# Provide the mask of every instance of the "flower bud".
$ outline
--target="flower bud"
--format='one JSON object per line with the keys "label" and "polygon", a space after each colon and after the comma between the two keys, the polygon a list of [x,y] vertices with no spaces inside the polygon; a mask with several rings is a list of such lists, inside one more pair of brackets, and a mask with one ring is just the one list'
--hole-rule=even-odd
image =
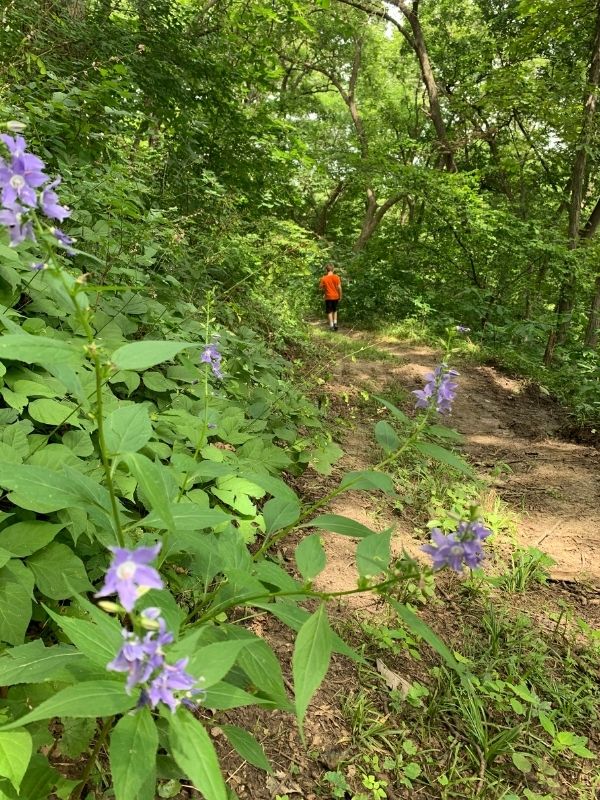
{"label": "flower bud", "polygon": [[11,120],[6,123],[5,126],[9,131],[15,133],[19,133],[23,132],[26,128],[25,124],[19,121]]}
{"label": "flower bud", "polygon": [[123,613],[124,611],[123,607],[118,604],[111,601],[107,601],[101,600],[97,604],[101,609],[109,613]]}

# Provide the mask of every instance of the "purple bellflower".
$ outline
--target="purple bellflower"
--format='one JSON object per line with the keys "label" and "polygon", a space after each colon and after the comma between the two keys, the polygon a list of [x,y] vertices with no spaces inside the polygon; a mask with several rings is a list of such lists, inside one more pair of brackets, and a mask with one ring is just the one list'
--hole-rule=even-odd
{"label": "purple bellflower", "polygon": [[216,341],[207,345],[200,356],[200,361],[203,363],[209,364],[214,375],[217,379],[222,379],[223,375],[221,369],[221,364],[222,356],[218,349]]}
{"label": "purple bellflower", "polygon": [[[194,688],[198,681],[185,671],[189,658],[182,658],[173,665],[164,663],[161,671],[151,682],[147,693],[150,705],[154,708],[161,702],[165,703],[174,713],[181,702],[187,705],[193,705],[190,699],[193,695],[201,693],[202,690]],[[175,692],[184,692],[184,698],[175,696]]]}
{"label": "purple bellflower", "polygon": [[4,208],[0,209],[0,225],[4,226],[8,229],[10,240],[10,246],[14,247],[27,239],[35,241],[32,222],[23,220],[23,208],[16,203],[12,208]]}
{"label": "purple bellflower", "polygon": [[460,333],[468,333],[472,330],[470,328],[462,325],[457,325],[456,327],[456,331]]}
{"label": "purple bellflower", "polygon": [[153,567],[147,565],[157,557],[162,545],[158,543],[155,547],[141,547],[135,550],[129,550],[122,548],[110,548],[114,555],[111,565],[107,572],[104,585],[95,596],[100,597],[117,594],[121,604],[129,613],[133,610],[136,600],[148,589],[153,588],[160,589],[164,586],[159,574]]}
{"label": "purple bellflower", "polygon": [[48,176],[42,172],[44,164],[38,157],[28,153],[13,157],[11,165],[7,166],[5,162],[0,163],[0,185],[2,189],[2,203],[5,208],[12,208],[18,202],[26,206],[35,207],[37,203],[37,194],[35,189],[47,182]]}
{"label": "purple bellflower", "polygon": [[425,377],[426,383],[423,389],[412,391],[417,399],[415,406],[418,409],[428,409],[434,407],[438,413],[442,414],[449,413],[456,395],[456,390],[458,385],[453,379],[460,374],[454,369],[449,369],[445,363],[435,368],[434,373],[428,373]]}
{"label": "purple bellflower", "polygon": [[[55,219],[61,222],[71,214],[70,210],[66,207],[59,204],[59,199],[57,193],[53,190],[62,182],[60,177],[52,182],[48,187],[44,188],[41,194],[40,203],[44,214],[51,219]],[[66,244],[73,243],[71,241]]]}
{"label": "purple bellflower", "polygon": [[462,571],[464,565],[472,569],[480,565],[484,557],[482,541],[492,534],[481,522],[463,522],[459,523],[456,531],[446,535],[438,528],[432,528],[431,533],[431,539],[433,543],[424,545],[421,549],[430,555],[433,562],[433,569],[437,570],[447,566],[457,572]]}

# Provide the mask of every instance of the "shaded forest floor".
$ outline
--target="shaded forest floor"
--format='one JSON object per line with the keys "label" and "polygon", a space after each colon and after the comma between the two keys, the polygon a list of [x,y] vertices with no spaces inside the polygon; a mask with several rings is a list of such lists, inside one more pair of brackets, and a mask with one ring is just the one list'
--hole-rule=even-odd
{"label": "shaded forest floor", "polygon": [[[506,377],[490,367],[462,363],[458,398],[449,424],[463,434],[462,454],[476,467],[478,478],[472,485],[443,471],[428,482],[409,467],[396,473],[399,500],[363,492],[346,493],[335,499],[328,510],[350,517],[378,531],[394,525],[394,548],[420,558],[427,522],[449,498],[481,504],[497,531],[490,546],[486,572],[506,582],[486,584],[441,572],[435,586],[412,586],[406,599],[419,606],[419,614],[481,678],[480,698],[473,707],[428,647],[411,636],[374,596],[360,595],[330,611],[334,626],[366,659],[361,665],[335,655],[326,680],[308,711],[305,746],[300,740],[292,716],[252,708],[216,714],[213,731],[219,740],[219,721],[246,725],[261,740],[275,772],[267,777],[224,748],[221,752],[231,786],[241,800],[400,800],[404,798],[482,798],[486,800],[595,800],[600,785],[596,762],[560,747],[536,721],[540,708],[552,709],[557,728],[584,738],[591,753],[599,753],[598,691],[600,600],[600,532],[594,518],[598,507],[600,450],[564,441],[557,435],[564,423],[560,409],[516,379]],[[350,332],[336,336],[314,329],[319,351],[330,355],[329,373],[314,392],[326,411],[332,433],[345,452],[329,478],[307,472],[296,487],[309,502],[336,485],[344,471],[371,468],[381,455],[373,437],[374,423],[388,414],[372,395],[381,395],[411,413],[410,391],[423,385],[423,376],[437,364],[440,355],[430,347]],[[332,592],[356,586],[355,541],[342,536],[324,535],[329,564],[318,580],[319,589]],[[249,623],[254,632],[267,638],[290,671],[294,635],[267,615],[256,614]],[[542,569],[521,572],[513,554],[526,547],[541,548],[554,560],[548,581]],[[279,555],[293,569],[293,553],[300,536],[283,543]],[[510,742],[496,753],[490,744],[501,731],[510,731]]]}

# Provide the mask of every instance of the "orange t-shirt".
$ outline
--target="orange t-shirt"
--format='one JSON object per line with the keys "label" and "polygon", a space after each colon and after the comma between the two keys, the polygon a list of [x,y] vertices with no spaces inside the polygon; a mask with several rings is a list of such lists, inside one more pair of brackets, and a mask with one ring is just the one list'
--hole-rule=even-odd
{"label": "orange t-shirt", "polygon": [[341,281],[339,276],[334,273],[328,274],[320,278],[320,288],[324,291],[325,299],[328,300],[340,300],[340,293]]}

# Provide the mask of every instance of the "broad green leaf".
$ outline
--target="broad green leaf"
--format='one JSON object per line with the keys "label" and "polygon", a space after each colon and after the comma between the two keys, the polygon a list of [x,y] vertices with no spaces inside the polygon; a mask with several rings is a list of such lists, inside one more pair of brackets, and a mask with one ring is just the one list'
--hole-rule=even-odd
{"label": "broad green leaf", "polygon": [[298,521],[301,511],[300,505],[299,501],[295,498],[293,500],[287,497],[274,497],[267,502],[263,507],[262,512],[265,523],[267,534],[271,534]]}
{"label": "broad green leaf", "polygon": [[395,431],[389,423],[384,420],[380,420],[375,427],[375,436],[377,441],[386,453],[390,453],[396,451],[400,446],[401,442]]}
{"label": "broad green leaf", "polygon": [[149,709],[144,707],[134,713],[123,716],[112,731],[110,739],[110,766],[116,800],[133,800],[147,780],[148,772],[154,770],[158,745],[158,732]]}
{"label": "broad green leaf", "polygon": [[270,561],[264,560],[255,563],[253,569],[253,575],[259,579],[264,584],[268,586],[273,586],[282,591],[289,592],[297,591],[302,595],[301,584],[290,576],[288,572],[278,565]]}
{"label": "broad green leaf", "polygon": [[304,720],[309,703],[325,676],[328,669],[332,650],[331,631],[327,617],[325,604],[322,604],[315,613],[310,616],[299,630],[295,644],[292,662],[292,666],[296,703],[296,714],[299,727],[302,733]]}
{"label": "broad green leaf", "polygon": [[0,463],[0,485],[18,494],[22,507],[42,513],[48,513],[77,504],[80,498],[72,489],[71,485],[63,476],[38,467],[28,465],[4,464]]}
{"label": "broad green leaf", "polygon": [[8,551],[13,555],[19,557],[25,557],[44,547],[54,539],[58,532],[64,528],[63,524],[57,524],[36,520],[24,522],[19,522],[0,531],[0,547]]}
{"label": "broad green leaf", "polygon": [[373,534],[360,540],[356,549],[356,563],[360,577],[373,577],[386,570],[389,566],[391,555],[390,547],[391,539],[391,528],[381,533]]}
{"label": "broad green leaf", "polygon": [[394,405],[390,402],[378,396],[374,396],[375,401],[376,400],[386,407],[392,413],[394,417],[400,421],[405,424],[410,424],[411,421],[407,415]]}
{"label": "broad green leaf", "polygon": [[332,465],[336,462],[343,456],[344,452],[337,444],[331,442],[321,447],[313,449],[310,454],[310,464],[316,471],[323,475],[330,475],[332,471]]}
{"label": "broad green leaf", "polygon": [[135,453],[145,446],[152,436],[153,431],[147,408],[140,404],[118,408],[108,415],[105,421],[105,437],[108,450],[113,454],[130,452]]}
{"label": "broad green leaf", "polygon": [[390,476],[384,473],[366,470],[364,471],[353,471],[349,472],[344,475],[340,484],[340,488],[344,488],[352,490],[380,490],[388,494],[395,494],[394,482]]}
{"label": "broad green leaf", "polygon": [[77,413],[76,406],[63,400],[59,401],[51,399],[42,398],[31,402],[28,407],[28,414],[36,421],[46,425],[57,426],[61,426],[65,423],[74,427],[79,427],[80,423]]}
{"label": "broad green leaf", "polygon": [[305,580],[311,581],[322,572],[326,565],[326,556],[320,534],[314,533],[305,537],[300,541],[295,550],[295,558],[298,569]]}
{"label": "broad green leaf", "polygon": [[190,656],[187,670],[192,676],[202,679],[201,688],[209,688],[223,679],[233,666],[242,649],[247,646],[248,642],[244,640],[235,640],[233,641],[215,642],[195,649],[191,654],[185,653]]}
{"label": "broad green leaf", "polygon": [[20,646],[7,649],[0,658],[0,686],[10,686],[25,683],[39,683],[51,680],[54,676],[73,663],[80,661],[85,657],[69,645],[59,644],[46,648],[40,639],[36,639],[31,642]]}
{"label": "broad green leaf", "polygon": [[112,354],[111,361],[119,370],[144,370],[170,359],[185,349],[194,346],[191,342],[145,340],[129,343],[119,348]]}
{"label": "broad green leaf", "polygon": [[412,447],[425,456],[445,464],[455,469],[462,474],[472,477],[474,476],[474,471],[466,461],[456,454],[436,444],[427,442],[416,442]]}
{"label": "broad green leaf", "polygon": [[274,702],[283,710],[293,710],[285,688],[280,662],[266,642],[256,638],[250,641],[248,647],[241,651],[238,660],[238,664],[248,676],[255,688]]}
{"label": "broad green leaf", "polygon": [[36,336],[23,333],[21,334],[9,334],[0,337],[0,360],[8,359],[23,362],[29,364],[38,364],[44,366],[51,364],[78,364],[84,361],[84,347],[75,343],[43,336]]}
{"label": "broad green leaf", "polygon": [[174,530],[175,525],[171,510],[171,505],[168,485],[165,473],[165,469],[160,462],[153,462],[144,455],[137,453],[127,453],[122,458],[138,481],[139,486],[152,509],[162,520],[167,529]]}
{"label": "broad green leaf", "polygon": [[53,599],[65,599],[78,593],[94,589],[88,578],[84,564],[67,545],[53,542],[27,559],[27,565],[33,572],[38,589],[46,596]]}
{"label": "broad green leaf", "polygon": [[228,800],[227,788],[221,773],[218,759],[210,737],[201,723],[191,715],[188,710],[180,708],[177,713],[168,717],[170,750],[172,756],[185,775],[190,779],[196,789],[201,792],[205,800]]}
{"label": "broad green leaf", "polygon": [[13,389],[16,393],[24,395],[28,397],[41,397],[52,398],[57,397],[59,393],[58,390],[47,385],[30,380],[17,380],[13,385]]}
{"label": "broad green leaf", "polygon": [[32,722],[64,716],[69,717],[104,717],[124,713],[134,707],[137,703],[137,694],[128,695],[125,691],[125,685],[112,681],[99,681],[84,682],[63,689],[18,720],[0,726],[0,730],[12,730]]}
{"label": "broad green leaf", "polygon": [[59,626],[67,635],[72,643],[92,662],[104,668],[115,657],[123,642],[122,637],[118,629],[114,629],[108,634],[93,622],[57,614],[45,606],[46,612]]}
{"label": "broad green leaf", "polygon": [[32,738],[27,730],[16,730],[10,733],[0,731],[0,776],[7,778],[18,792],[32,755]]}
{"label": "broad green leaf", "polygon": [[[232,516],[218,509],[208,508],[202,508],[194,503],[183,502],[179,503],[172,503],[169,507],[175,530],[180,531],[198,531],[208,528],[213,528],[231,520]],[[164,529],[168,527],[157,512],[153,511],[143,521],[143,526]]]}
{"label": "broad green leaf", "polygon": [[97,723],[95,719],[87,718],[62,718],[62,732],[59,743],[59,750],[61,754],[74,759],[87,751],[95,735],[97,728]]}
{"label": "broad green leaf", "polygon": [[422,620],[406,605],[400,603],[388,596],[387,600],[394,609],[411,632],[421,638],[435,650],[442,658],[450,668],[454,670],[460,677],[463,684],[470,686],[468,679],[468,674],[464,666],[457,661],[448,647],[426,623]]}
{"label": "broad green leaf", "polygon": [[271,475],[264,475],[257,473],[241,473],[240,477],[244,478],[256,484],[274,497],[280,497],[283,499],[288,499],[292,504],[294,501],[298,502],[298,498],[295,492],[282,480]]}
{"label": "broad green leaf", "polygon": [[519,752],[513,752],[511,757],[514,765],[521,773],[527,774],[531,772],[532,768],[532,764],[530,758],[527,754]]}
{"label": "broad green leaf", "polygon": [[222,680],[208,689],[202,703],[204,707],[217,710],[225,710],[252,705],[258,705],[264,707],[273,708],[277,705],[270,700],[261,698],[242,689],[235,685]]}
{"label": "broad green leaf", "polygon": [[363,538],[367,536],[371,536],[374,532],[362,524],[348,518],[339,515],[331,514],[324,514],[318,516],[309,522],[302,525],[301,527],[316,527],[331,532],[355,538]]}
{"label": "broad green leaf", "polygon": [[244,729],[233,725],[220,725],[221,728],[230,743],[243,759],[254,766],[267,772],[272,774],[272,769],[261,745],[254,736]]}
{"label": "broad green leaf", "polygon": [[33,585],[33,577],[30,571],[18,561],[9,561],[0,571],[0,640],[15,645],[22,645],[31,617],[31,601]]}

